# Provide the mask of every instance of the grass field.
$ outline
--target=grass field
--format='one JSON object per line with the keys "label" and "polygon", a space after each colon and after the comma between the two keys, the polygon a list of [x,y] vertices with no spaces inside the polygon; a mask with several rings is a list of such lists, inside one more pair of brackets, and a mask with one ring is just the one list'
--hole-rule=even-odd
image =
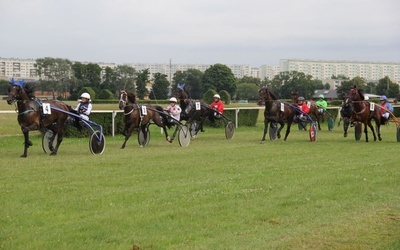
{"label": "grass field", "polygon": [[88,138],[65,138],[56,157],[51,157],[42,152],[40,133],[33,133],[32,140],[35,145],[29,148],[28,158],[19,158],[23,151],[22,138],[14,114],[2,114],[0,118],[0,172],[0,249],[132,249],[133,244],[143,249],[400,249],[400,186],[399,151],[400,143],[396,142],[395,128],[393,124],[382,128],[383,142],[355,141],[352,128],[348,138],[344,138],[342,128],[326,131],[326,123],[318,134],[317,142],[309,142],[308,131],[299,131],[295,125],[286,143],[281,140],[259,143],[262,135],[261,119],[257,127],[239,127],[232,140],[226,140],[223,128],[209,128],[184,149],[175,141],[171,144],[165,141],[158,128],[152,126],[150,145],[144,148],[138,146],[136,134],[132,136],[124,150],[119,149],[123,141],[123,136],[106,137],[106,148],[103,155],[90,155]]}

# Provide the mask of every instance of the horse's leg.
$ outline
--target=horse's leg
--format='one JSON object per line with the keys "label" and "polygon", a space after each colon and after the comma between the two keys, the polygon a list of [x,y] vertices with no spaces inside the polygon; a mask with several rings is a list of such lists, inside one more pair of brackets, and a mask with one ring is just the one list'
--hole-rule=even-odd
{"label": "horse's leg", "polygon": [[63,130],[64,122],[58,122],[57,125],[57,129],[55,133],[53,131],[54,137],[56,133],[58,135],[57,139],[57,143],[54,149],[51,153],[50,155],[53,156],[57,154],[58,150],[59,147],[63,139]]}
{"label": "horse's leg", "polygon": [[344,137],[347,137],[348,132],[348,128],[350,123],[348,118],[344,118],[343,129],[344,127]]}
{"label": "horse's leg", "polygon": [[[171,143],[172,143],[172,142],[174,138],[169,137],[168,132],[166,128],[166,126],[161,126],[165,134],[166,140]],[[175,126],[177,126],[176,124]]]}
{"label": "horse's leg", "polygon": [[33,145],[31,141],[29,139],[29,132],[30,130],[26,127],[25,126],[22,130],[22,131],[24,135],[24,153],[19,157],[27,157],[27,149],[30,148],[28,147]]}
{"label": "horse's leg", "polygon": [[285,134],[284,140],[285,142],[290,132],[291,125],[293,121],[294,120],[288,120],[287,125],[286,133]]}
{"label": "horse's leg", "polygon": [[378,140],[381,141],[382,141],[381,134],[381,129],[380,131],[381,124],[379,120],[377,119],[375,120],[376,126],[376,131],[378,135]]}
{"label": "horse's leg", "polygon": [[316,113],[315,117],[316,115],[316,119],[318,126],[318,130],[321,130],[320,122],[321,118],[320,120],[320,114],[318,110],[317,109]]}
{"label": "horse's leg", "polygon": [[280,140],[281,136],[281,133],[280,135],[281,131],[285,125],[286,124],[282,121],[279,121],[280,127],[277,132],[277,136]]}
{"label": "horse's leg", "polygon": [[264,129],[263,136],[261,140],[260,144],[263,144],[265,140],[266,135],[268,131],[268,125],[269,121],[265,118],[264,123]]}
{"label": "horse's leg", "polygon": [[[369,142],[368,135],[368,126],[371,125],[367,122],[363,123],[364,125],[364,131],[366,139],[366,142]],[[373,132],[374,134],[374,131]]]}
{"label": "horse's leg", "polygon": [[[121,149],[124,149],[128,140],[133,132],[133,131],[135,127],[135,126],[132,125],[128,128],[130,129],[125,130],[125,139],[121,147]],[[147,134],[145,133],[144,135],[146,136]],[[125,126],[126,128],[129,126]]]}
{"label": "horse's leg", "polygon": [[[365,125],[367,124],[368,126],[371,130],[373,134],[374,140],[375,142],[377,138],[376,135],[375,130],[371,122],[371,120],[368,120],[366,124]],[[365,131],[367,131],[367,128],[365,128]]]}

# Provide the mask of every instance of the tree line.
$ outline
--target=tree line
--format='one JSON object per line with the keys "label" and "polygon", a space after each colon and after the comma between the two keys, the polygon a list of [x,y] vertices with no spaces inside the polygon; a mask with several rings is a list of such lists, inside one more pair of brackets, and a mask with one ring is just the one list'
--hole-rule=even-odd
{"label": "tree line", "polygon": [[[237,79],[228,66],[221,64],[214,64],[203,72],[196,69],[189,69],[185,71],[177,71],[173,76],[171,85],[168,80],[166,74],[160,73],[155,73],[151,75],[149,69],[138,71],[129,65],[119,65],[114,68],[109,67],[101,68],[98,64],[92,63],[84,64],[80,62],[72,62],[67,59],[45,57],[37,59],[35,66],[40,79],[37,84],[37,90],[70,94],[64,97],[75,101],[84,90],[93,95],[92,99],[111,99],[116,98],[119,90],[135,91],[141,100],[147,96],[151,99],[167,99],[171,93],[174,93],[178,84],[183,84],[190,89],[192,99],[203,99],[204,94],[211,89],[219,93],[223,90],[229,93],[233,100],[258,100],[258,90],[263,86],[268,86],[279,98],[290,99],[292,92],[297,92],[307,99],[311,99],[316,89],[329,89],[330,85],[302,72],[293,71],[289,72],[281,72],[272,79],[265,78],[261,79],[247,76]],[[342,83],[337,89],[338,97],[343,98],[354,85],[368,93],[387,96],[393,98],[399,98],[399,85],[391,81],[387,76],[377,82],[368,82],[360,77],[350,79],[345,76],[331,76],[332,79],[341,79]],[[6,94],[9,87],[9,81],[2,80],[0,84],[0,91]]]}

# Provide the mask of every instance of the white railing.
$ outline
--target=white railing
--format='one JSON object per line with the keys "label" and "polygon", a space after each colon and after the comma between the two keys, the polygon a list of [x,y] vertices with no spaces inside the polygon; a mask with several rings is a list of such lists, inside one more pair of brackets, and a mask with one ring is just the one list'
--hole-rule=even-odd
{"label": "white railing", "polygon": [[[121,113],[124,111],[122,110],[92,110],[92,113],[108,113],[112,115],[112,137],[116,136],[115,135],[115,118],[117,114],[117,113]],[[263,106],[259,106],[261,107],[244,107],[228,108],[224,109],[227,110],[235,110],[235,127],[238,128],[238,121],[239,123],[238,115],[240,111],[241,110],[256,109],[260,110],[264,110],[266,108]],[[0,114],[16,114],[16,111],[0,111]],[[326,109],[336,110],[340,111],[338,110],[341,108],[339,107],[329,107]],[[338,113],[337,117],[339,120],[340,116],[340,112],[339,112]]]}

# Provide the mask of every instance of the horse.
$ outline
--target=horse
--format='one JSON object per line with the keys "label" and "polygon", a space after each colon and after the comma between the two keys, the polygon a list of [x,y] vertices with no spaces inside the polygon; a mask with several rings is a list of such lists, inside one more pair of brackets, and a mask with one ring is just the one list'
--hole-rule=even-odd
{"label": "horse", "polygon": [[350,101],[349,98],[345,98],[345,99],[342,104],[340,110],[340,119],[338,123],[338,126],[340,126],[340,123],[343,119],[344,123],[343,125],[344,133],[344,137],[347,137],[348,133],[348,129],[350,124],[350,119],[352,115],[353,111],[353,109]]}
{"label": "horse", "polygon": [[284,139],[285,142],[289,134],[291,126],[296,114],[296,110],[288,103],[280,102],[276,96],[266,87],[262,87],[259,91],[260,97],[259,104],[263,102],[265,103],[264,118],[264,131],[263,136],[260,143],[264,143],[266,135],[268,131],[268,125],[271,121],[271,123],[278,123],[281,125],[277,131],[277,137],[279,138],[281,137],[280,133],[284,126],[286,121],[287,127]]}
{"label": "horse", "polygon": [[[314,116],[315,119],[318,125],[318,130],[321,130],[320,121],[320,117],[321,115],[318,110],[318,107],[314,101],[307,101],[308,106],[309,104],[310,110],[309,114]],[[292,92],[291,96],[292,102],[292,103],[296,104],[299,96],[298,92]]]}
{"label": "horse", "polygon": [[[143,133],[145,141],[147,140],[147,135],[146,130],[151,121],[163,129],[165,135],[168,142],[172,143],[175,135],[172,138],[168,136],[167,127],[169,128],[173,125],[168,119],[168,115],[164,112],[163,108],[159,106],[141,105],[136,102],[136,97],[134,93],[127,91],[123,90],[119,92],[120,99],[119,100],[119,108],[124,111],[124,127],[123,134],[125,137],[124,143],[122,144],[121,149],[124,149],[128,140],[132,134],[135,129],[140,129]],[[146,114],[142,114],[142,106],[146,106]]]}
{"label": "horse", "polygon": [[[32,131],[46,128],[52,131],[53,135],[49,142],[49,148],[51,151],[50,155],[55,156],[63,139],[63,129],[66,121],[69,115],[68,114],[69,109],[67,105],[57,100],[52,100],[44,102],[49,104],[51,110],[50,114],[43,114],[43,105],[41,101],[35,99],[34,93],[35,87],[33,82],[24,83],[23,79],[20,82],[12,80],[12,86],[8,92],[7,103],[10,105],[15,102],[18,110],[18,115],[17,119],[22,131],[24,135],[24,151],[21,157],[27,157],[27,151],[29,147],[33,145],[29,138],[29,132]],[[53,147],[53,141],[57,135],[57,142],[55,147]],[[57,108],[55,110],[51,107]]]}
{"label": "horse", "polygon": [[[199,102],[200,106],[196,106],[197,101],[190,98],[190,94],[185,84],[178,84],[176,91],[176,96],[179,101],[179,104],[182,110],[181,116],[181,120],[187,121],[189,124],[197,121],[197,126],[194,127],[195,131],[191,132],[194,138],[199,131],[204,132],[203,125],[206,118],[213,115],[214,113],[212,109],[210,109],[208,104],[204,102]],[[191,125],[190,127],[191,131],[192,129]]]}
{"label": "horse", "polygon": [[376,136],[372,122],[371,124],[372,118],[375,122],[376,126],[376,131],[380,142],[382,140],[380,132],[381,116],[378,105],[375,105],[373,110],[371,109],[369,101],[365,101],[362,92],[354,86],[349,92],[348,98],[352,105],[353,109],[352,115],[350,119],[352,123],[353,122],[360,122],[364,124],[364,130],[366,141],[368,143],[368,130],[367,125],[371,130],[374,137],[374,141],[376,141]]}

